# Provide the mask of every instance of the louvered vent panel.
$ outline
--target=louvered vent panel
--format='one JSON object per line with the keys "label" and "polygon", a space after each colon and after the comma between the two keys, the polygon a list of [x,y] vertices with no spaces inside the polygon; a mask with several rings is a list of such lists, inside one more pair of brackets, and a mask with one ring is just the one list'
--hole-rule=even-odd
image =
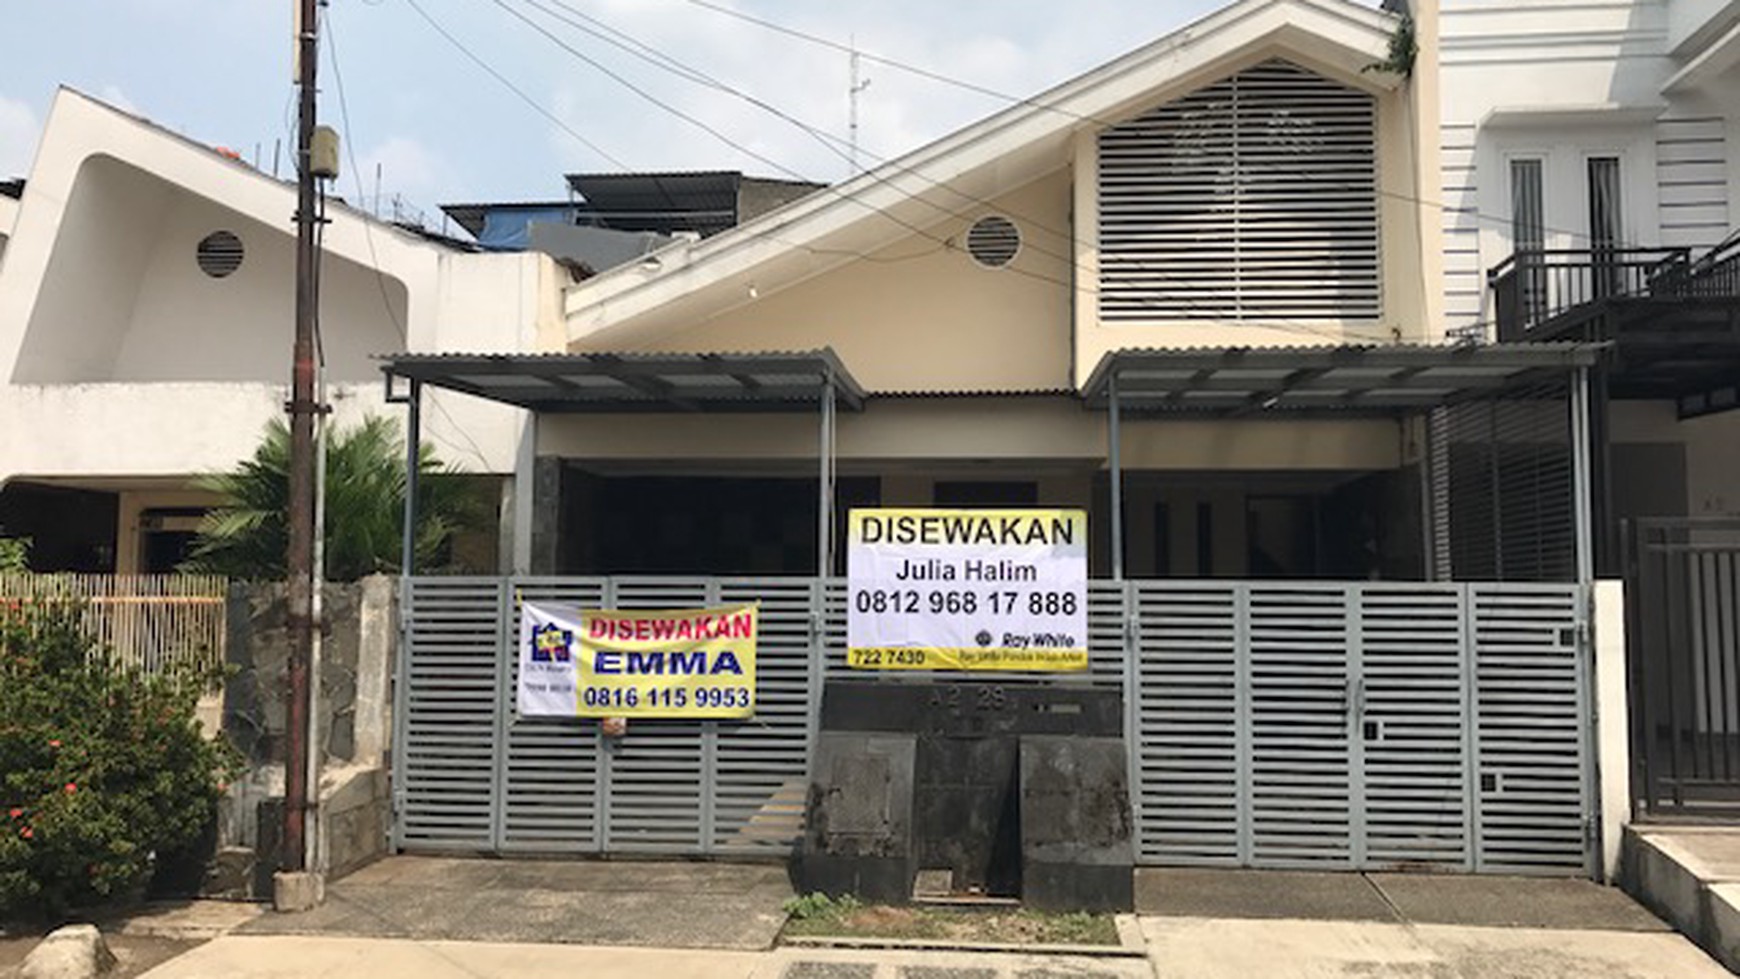
{"label": "louvered vent panel", "polygon": [[1138,856],[1144,863],[1238,865],[1240,861],[1241,754],[1249,751],[1242,721],[1237,589],[1232,585],[1209,582],[1138,582],[1134,587],[1140,642],[1135,672],[1137,732],[1130,749],[1135,753],[1135,799]]}
{"label": "louvered vent panel", "polygon": [[1464,719],[1468,702],[1464,671],[1463,595],[1460,585],[1365,585],[1359,591],[1361,713],[1355,733],[1363,753],[1365,861],[1367,867],[1472,869],[1468,813],[1469,781]]}
{"label": "louvered vent panel", "polygon": [[720,582],[719,603],[759,602],[756,709],[752,719],[716,722],[713,787],[715,802],[713,842],[715,852],[784,854],[802,832],[806,799],[811,710],[820,700],[819,659],[815,649],[813,612],[821,586],[815,579],[767,579]]}
{"label": "louvered vent panel", "polygon": [[395,837],[401,847],[426,851],[491,849],[494,817],[494,757],[498,643],[505,589],[500,579],[424,578],[411,581],[407,606],[408,648],[395,701],[400,738],[395,748],[395,792],[399,813]]}
{"label": "louvered vent panel", "polygon": [[1100,133],[1099,208],[1100,316],[1104,320],[1221,319],[1376,319],[1381,305],[1374,98],[1283,61],[1273,59]]}
{"label": "louvered vent panel", "polygon": [[518,645],[523,601],[556,603],[591,610],[606,606],[606,586],[603,578],[515,579],[508,635],[507,684],[503,692],[509,713],[503,779],[503,833],[499,848],[505,852],[595,852],[602,847],[598,814],[601,741],[598,722],[594,719],[512,716],[519,667]]}
{"label": "louvered vent panel", "polygon": [[[697,853],[703,850],[703,807],[707,792],[704,783],[704,749],[706,723],[681,719],[665,720],[631,719],[629,733],[609,749],[606,807],[606,850],[616,853]],[[712,603],[706,578],[659,577],[614,579],[613,608],[659,610],[704,608]]]}
{"label": "louvered vent panel", "polygon": [[1570,581],[1575,574],[1575,543],[1568,401],[1562,386],[1523,392],[1514,397],[1466,402],[1432,412],[1432,467],[1436,576],[1445,579],[1515,581]]}
{"label": "louvered vent panel", "polygon": [[1586,679],[1577,651],[1578,598],[1574,586],[1474,585],[1473,590],[1475,639],[1479,868],[1486,872],[1575,874],[1586,869],[1589,849],[1585,831],[1587,746],[1584,726]]}
{"label": "louvered vent panel", "polygon": [[1352,866],[1353,769],[1349,756],[1349,623],[1347,591],[1339,587],[1252,585],[1249,602],[1249,685],[1251,740],[1251,792],[1252,861],[1269,866],[1312,865]]}

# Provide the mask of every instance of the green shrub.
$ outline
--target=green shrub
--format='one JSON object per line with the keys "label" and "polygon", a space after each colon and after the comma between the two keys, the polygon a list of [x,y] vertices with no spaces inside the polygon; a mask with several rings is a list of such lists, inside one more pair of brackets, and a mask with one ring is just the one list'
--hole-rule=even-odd
{"label": "green shrub", "polygon": [[71,911],[138,896],[162,861],[193,846],[212,822],[223,783],[237,773],[237,756],[225,743],[204,738],[195,719],[195,703],[211,676],[190,672],[147,675],[110,664],[80,626],[80,609],[68,602],[15,602],[0,608],[0,917],[60,918]]}

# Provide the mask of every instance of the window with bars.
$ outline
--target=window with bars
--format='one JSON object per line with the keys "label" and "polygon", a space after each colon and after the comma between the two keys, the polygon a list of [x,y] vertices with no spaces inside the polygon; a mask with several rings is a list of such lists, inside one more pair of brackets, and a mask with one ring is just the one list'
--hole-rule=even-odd
{"label": "window with bars", "polygon": [[1284,61],[1272,59],[1104,131],[1099,135],[1099,311],[1105,321],[1184,319],[1375,319],[1381,315],[1380,255],[1374,97]]}

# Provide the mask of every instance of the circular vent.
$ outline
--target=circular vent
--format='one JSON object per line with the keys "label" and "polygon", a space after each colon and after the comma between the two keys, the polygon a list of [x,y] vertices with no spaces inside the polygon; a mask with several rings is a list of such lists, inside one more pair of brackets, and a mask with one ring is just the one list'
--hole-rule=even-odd
{"label": "circular vent", "polygon": [[199,268],[206,274],[214,278],[223,278],[236,271],[242,263],[244,256],[243,244],[236,235],[228,231],[221,230],[209,234],[199,242],[196,251],[196,258]]}
{"label": "circular vent", "polygon": [[987,268],[1000,268],[1009,264],[1019,252],[1021,242],[1018,228],[1011,220],[999,215],[991,215],[980,219],[972,225],[967,236],[967,249],[972,258],[980,265]]}

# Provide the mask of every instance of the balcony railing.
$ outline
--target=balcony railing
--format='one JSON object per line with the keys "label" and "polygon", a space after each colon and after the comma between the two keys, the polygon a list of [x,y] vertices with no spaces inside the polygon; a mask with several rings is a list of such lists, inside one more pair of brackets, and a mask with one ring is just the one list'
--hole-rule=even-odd
{"label": "balcony railing", "polygon": [[1694,260],[1687,248],[1608,248],[1517,251],[1489,273],[1499,342],[1556,338],[1568,329],[1594,321],[1613,300],[1740,299],[1740,242],[1738,238]]}

